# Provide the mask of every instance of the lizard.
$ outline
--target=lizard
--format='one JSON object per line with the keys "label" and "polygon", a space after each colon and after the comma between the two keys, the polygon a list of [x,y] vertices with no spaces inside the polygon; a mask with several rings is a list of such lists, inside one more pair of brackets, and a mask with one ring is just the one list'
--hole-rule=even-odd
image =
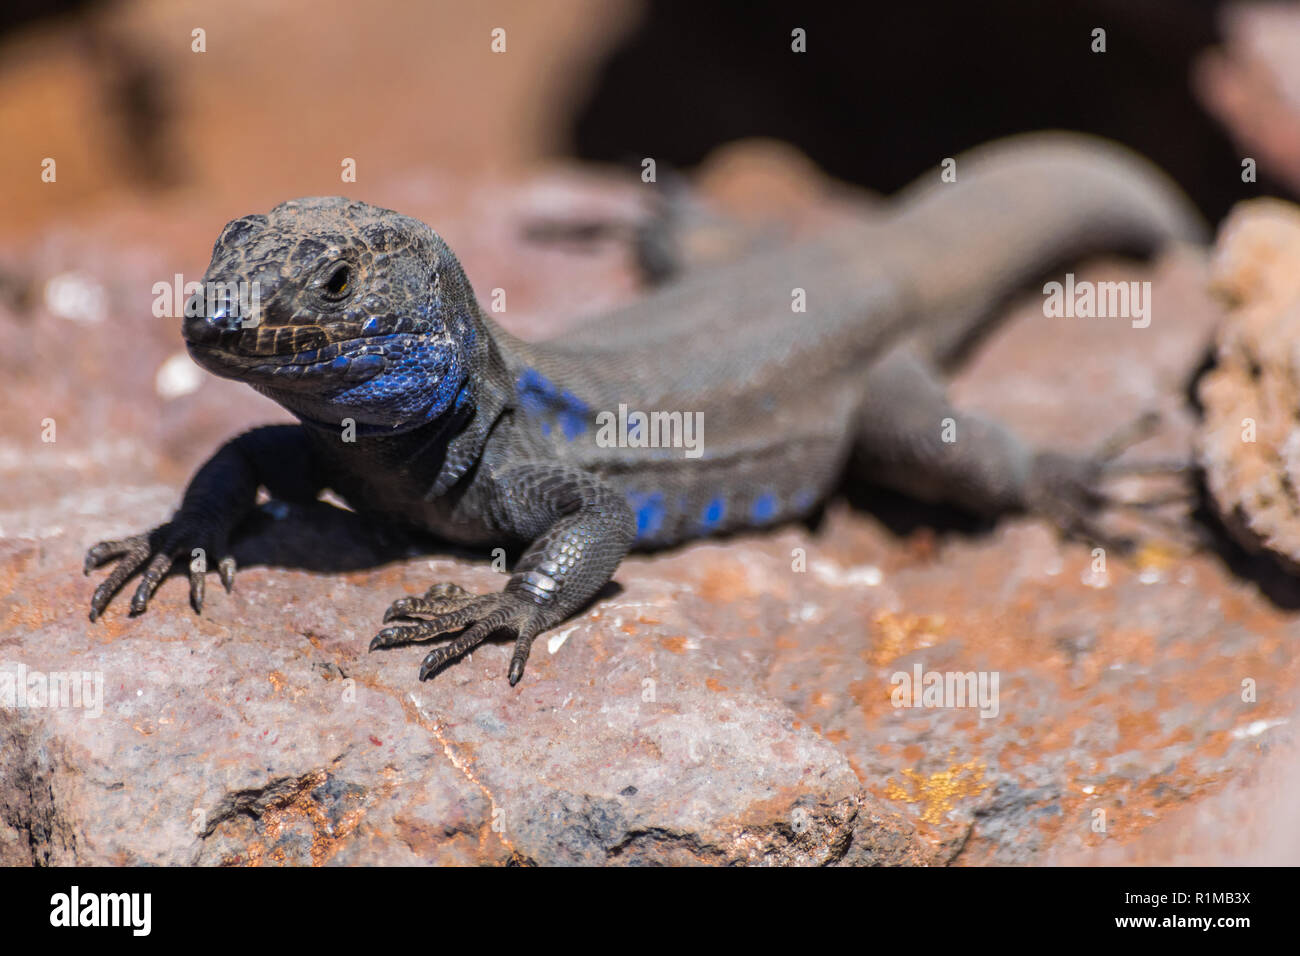
{"label": "lizard", "polygon": [[[955,183],[924,177],[892,197],[884,211],[810,239],[680,278],[550,340],[530,343],[506,332],[482,309],[454,252],[432,228],[406,215],[342,197],[301,198],[228,222],[216,241],[200,295],[187,307],[181,331],[192,359],[214,375],[242,381],[281,404],[298,422],[256,428],[230,440],[196,471],[172,519],[150,531],[93,545],[85,557],[85,572],[118,559],[90,600],[93,622],[130,577],[140,574],[129,612],[140,615],[175,562],[195,552],[205,557],[189,567],[190,604],[202,612],[208,557],[229,593],[235,571],[228,543],[263,488],[272,498],[308,502],[328,488],[365,516],[417,528],[472,549],[506,544],[518,555],[502,590],[478,595],[445,581],[391,603],[370,650],[444,638],[419,665],[423,681],[494,635],[515,641],[507,680],[520,682],[533,640],[593,601],[630,549],[662,549],[701,536],[768,527],[808,516],[846,480],[868,481],[989,517],[1025,511],[1049,518],[1066,534],[1097,538],[1119,445],[1082,453],[1032,447],[1003,424],[950,406],[943,378],[996,319],[998,304],[1054,266],[1100,250],[1149,254],[1168,241],[1203,241],[1200,217],[1163,173],[1124,147],[1074,134],[1028,134],[985,145],[957,158]],[[696,414],[705,429],[697,458],[672,447],[629,447],[602,437],[596,422],[620,407]],[[233,283],[250,283],[261,293],[253,310],[232,295]],[[958,441],[941,440],[943,421],[955,423]],[[802,290],[805,312],[791,305]]]}

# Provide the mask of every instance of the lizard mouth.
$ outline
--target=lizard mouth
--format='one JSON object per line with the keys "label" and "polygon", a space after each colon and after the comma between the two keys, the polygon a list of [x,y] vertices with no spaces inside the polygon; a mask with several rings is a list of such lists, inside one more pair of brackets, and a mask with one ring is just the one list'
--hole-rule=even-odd
{"label": "lizard mouth", "polygon": [[366,335],[341,339],[335,338],[332,330],[327,342],[325,330],[301,327],[259,328],[220,333],[213,341],[196,341],[187,337],[187,349],[196,363],[216,375],[276,389],[315,391],[325,388],[360,384],[384,372],[391,352],[415,344],[417,337],[413,334]]}
{"label": "lizard mouth", "polygon": [[424,334],[430,331],[430,323],[405,317],[371,316],[362,319],[331,321],[325,324],[306,322],[292,322],[281,324],[240,325],[239,320],[221,316],[212,318],[197,315],[186,317],[182,324],[182,335],[188,344],[206,346],[232,354],[254,358],[295,357],[332,348],[344,349],[358,342],[396,340],[407,336]]}
{"label": "lizard mouth", "polygon": [[182,335],[188,344],[251,359],[266,358],[293,358],[366,337],[360,323],[341,323],[325,327],[313,325],[265,325],[228,328],[200,319],[187,318],[182,327]]}

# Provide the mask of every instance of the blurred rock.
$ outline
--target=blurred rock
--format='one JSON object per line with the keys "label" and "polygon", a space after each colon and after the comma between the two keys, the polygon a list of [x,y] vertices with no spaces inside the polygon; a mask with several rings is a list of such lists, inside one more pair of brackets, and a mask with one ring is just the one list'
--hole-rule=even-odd
{"label": "blurred rock", "polygon": [[[1255,160],[1255,179],[1241,185],[1241,198],[1285,190],[1292,197],[1300,193],[1300,9],[1294,5],[1264,2],[1236,2],[1221,10],[1223,45],[1205,50],[1199,57],[1192,72],[1193,85],[1201,102],[1224,126],[1240,152],[1238,163],[1247,158]],[[1221,170],[1224,177],[1241,177],[1241,167]]]}
{"label": "blurred rock", "polygon": [[1209,489],[1225,524],[1248,550],[1265,548],[1300,570],[1300,429],[1296,425],[1300,404],[1300,207],[1278,200],[1256,200],[1239,205],[1222,226],[1216,247],[1213,278],[1215,289],[1232,308],[1218,335],[1214,367],[1201,379],[1199,393],[1205,412],[1197,446]]}
{"label": "blurred rock", "polygon": [[[471,4],[373,0],[363,5],[337,0],[227,0],[219,4],[157,0],[117,0],[90,5],[76,15],[30,23],[0,37],[0,125],[7,147],[0,153],[0,180],[7,184],[0,210],[0,236],[12,240],[54,219],[73,221],[158,199],[269,205],[286,196],[348,194],[373,202],[371,190],[404,169],[427,167],[466,173],[534,171],[560,150],[565,118],[594,76],[599,56],[632,25],[638,5],[607,0],[481,0]],[[493,53],[493,29],[505,29],[506,52]],[[46,159],[56,161],[57,181],[41,180]],[[340,178],[344,159],[356,161],[353,182]],[[193,33],[203,30],[201,51]]]}

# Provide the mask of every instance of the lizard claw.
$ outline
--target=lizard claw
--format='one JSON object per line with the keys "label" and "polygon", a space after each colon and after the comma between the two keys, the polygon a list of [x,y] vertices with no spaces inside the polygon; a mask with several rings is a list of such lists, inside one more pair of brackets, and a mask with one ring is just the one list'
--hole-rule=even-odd
{"label": "lizard claw", "polygon": [[[154,593],[175,562],[189,550],[192,559],[189,567],[190,605],[199,614],[204,604],[207,557],[215,551],[225,552],[224,542],[215,548],[210,547],[209,535],[186,519],[177,518],[148,532],[121,539],[100,542],[88,549],[83,565],[85,575],[114,559],[120,559],[107,578],[99,584],[92,596],[89,618],[92,622],[98,619],[114,596],[130,578],[143,569],[141,579],[131,599],[130,614],[134,616],[144,613]],[[228,592],[233,585],[234,559],[227,555],[218,564],[219,577]]]}
{"label": "lizard claw", "polygon": [[1048,451],[1039,453],[1034,459],[1026,493],[1027,511],[1050,518],[1065,536],[1086,538],[1109,547],[1118,546],[1120,550],[1127,550],[1118,539],[1113,539],[1097,525],[1096,516],[1108,502],[1100,483],[1105,462],[1093,457],[1084,457]]}
{"label": "lizard claw", "polygon": [[232,593],[236,566],[233,556],[225,556],[218,564],[218,574],[225,590],[228,594]]}
{"label": "lizard claw", "polygon": [[385,613],[384,621],[424,614],[429,618],[412,624],[385,628],[376,635],[370,645],[370,650],[427,641],[464,629],[454,640],[430,652],[420,666],[419,679],[423,681],[482,643],[495,632],[506,632],[515,636],[515,648],[507,678],[513,687],[521,679],[534,637],[549,625],[541,607],[511,591],[496,592],[488,595],[473,595],[454,584],[440,584],[430,588],[423,598],[403,597],[394,602]]}
{"label": "lizard claw", "polygon": [[[1101,441],[1090,454],[1080,455],[1043,451],[1035,456],[1025,495],[1025,509],[1052,519],[1065,536],[1079,538],[1122,554],[1132,554],[1141,542],[1133,537],[1113,534],[1103,526],[1102,519],[1105,513],[1122,510],[1137,514],[1142,521],[1177,537],[1188,537],[1186,530],[1179,522],[1162,520],[1155,510],[1171,504],[1191,505],[1195,496],[1185,482],[1195,465],[1190,457],[1158,460],[1118,460],[1128,449],[1152,436],[1162,420],[1157,411],[1147,411],[1136,416]],[[1109,478],[1132,476],[1166,476],[1182,479],[1183,488],[1135,501],[1118,497],[1104,487]]]}

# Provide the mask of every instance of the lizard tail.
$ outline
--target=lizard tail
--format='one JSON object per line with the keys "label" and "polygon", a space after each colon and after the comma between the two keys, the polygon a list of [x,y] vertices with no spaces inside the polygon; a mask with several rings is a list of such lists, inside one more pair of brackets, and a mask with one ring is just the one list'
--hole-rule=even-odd
{"label": "lizard tail", "polygon": [[956,181],[943,181],[938,170],[897,193],[891,222],[904,227],[890,233],[923,245],[917,250],[896,249],[901,262],[925,262],[925,281],[915,283],[915,292],[924,314],[938,317],[920,336],[926,351],[942,365],[960,356],[983,322],[1008,295],[1063,265],[1098,252],[1149,255],[1168,242],[1206,243],[1209,231],[1197,210],[1167,175],[1137,153],[1106,140],[1075,133],[1050,132],[1021,135],[995,141],[958,156],[951,167]]}

